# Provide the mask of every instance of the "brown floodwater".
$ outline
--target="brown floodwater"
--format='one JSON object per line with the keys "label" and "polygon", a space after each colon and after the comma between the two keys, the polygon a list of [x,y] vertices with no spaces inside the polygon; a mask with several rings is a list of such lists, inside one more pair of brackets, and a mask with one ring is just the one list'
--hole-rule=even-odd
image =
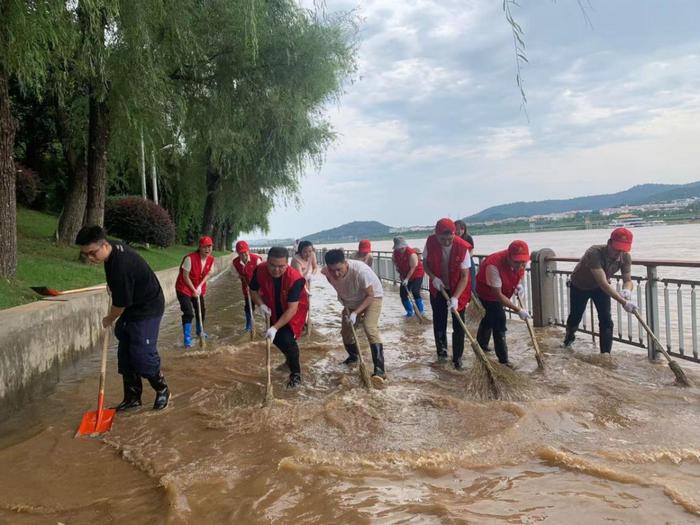
{"label": "brown floodwater", "polygon": [[[666,364],[649,364],[644,352],[617,345],[610,360],[602,360],[588,338],[580,337],[573,352],[559,347],[562,332],[556,328],[536,330],[546,359],[546,371],[538,372],[524,324],[509,321],[508,345],[524,386],[510,401],[480,401],[469,392],[469,371],[456,372],[448,365],[436,364],[431,325],[405,319],[396,288],[388,284],[381,322],[389,381],[380,389],[365,391],[356,369],[348,370],[340,336],[340,307],[325,280],[313,281],[312,335],[301,339],[303,387],[286,391],[282,355],[273,347],[273,381],[275,400],[268,409],[261,408],[265,386],[264,341],[251,342],[243,333],[242,298],[238,284],[228,273],[218,278],[209,295],[207,329],[211,335],[206,351],[182,349],[178,305],[168,307],[159,342],[164,372],[173,393],[168,409],[152,412],[153,391],[145,384],[143,409],[117,415],[111,432],[100,438],[73,438],[83,412],[94,408],[99,360],[97,352],[62,372],[61,379],[43,398],[32,401],[2,424],[0,431],[0,523],[252,523],[382,523],[575,524],[579,523],[694,524],[700,520],[700,388],[678,389]],[[116,352],[110,352],[106,399],[112,405],[121,400],[121,383],[116,371]],[[681,363],[695,384],[700,383],[699,367]],[[361,335],[367,361],[370,353]]]}

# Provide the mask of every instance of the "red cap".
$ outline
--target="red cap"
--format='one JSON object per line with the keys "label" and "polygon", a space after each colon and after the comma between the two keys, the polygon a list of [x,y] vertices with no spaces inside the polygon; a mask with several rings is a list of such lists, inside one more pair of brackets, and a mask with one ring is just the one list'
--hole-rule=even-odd
{"label": "red cap", "polygon": [[247,252],[250,250],[249,246],[247,242],[243,240],[241,240],[236,243],[235,248],[236,252],[239,254]]}
{"label": "red cap", "polygon": [[511,242],[508,248],[508,254],[511,260],[518,262],[527,262],[529,259],[529,248],[526,242],[521,240],[516,240]]}
{"label": "red cap", "polygon": [[436,223],[435,230],[435,234],[452,233],[456,233],[456,227],[454,223],[451,219],[447,218],[442,218]]}
{"label": "red cap", "polygon": [[199,246],[201,247],[212,246],[213,244],[211,237],[204,235],[206,236],[201,236],[199,240]]}
{"label": "red cap", "polygon": [[631,251],[632,243],[633,239],[633,235],[631,231],[625,228],[616,228],[611,234],[610,239],[612,247],[616,250],[627,252]]}
{"label": "red cap", "polygon": [[358,250],[358,252],[363,253],[367,253],[371,251],[371,244],[369,240],[365,239],[359,241]]}

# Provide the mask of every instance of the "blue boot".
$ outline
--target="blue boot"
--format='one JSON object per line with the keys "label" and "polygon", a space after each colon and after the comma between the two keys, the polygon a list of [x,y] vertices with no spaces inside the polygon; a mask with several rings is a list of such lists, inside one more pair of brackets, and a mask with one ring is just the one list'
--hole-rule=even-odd
{"label": "blue boot", "polygon": [[246,332],[251,332],[252,330],[253,323],[252,322],[252,317],[250,313],[251,312],[245,311],[245,316],[246,320],[245,329]]}
{"label": "blue boot", "polygon": [[417,298],[415,298],[415,302],[419,312],[422,314],[424,314],[424,304],[421,296]]}
{"label": "blue boot", "polygon": [[402,303],[407,313],[406,314],[406,318],[410,318],[414,316],[414,312],[413,307],[409,299],[405,299],[401,301],[403,302]]}
{"label": "blue boot", "polygon": [[202,328],[200,324],[198,323],[196,323],[196,333],[198,337],[200,336],[206,339],[208,337],[207,333],[202,331]]}
{"label": "blue boot", "polygon": [[190,323],[186,323],[182,325],[183,327],[183,341],[185,348],[189,348],[192,347],[192,333],[191,335],[192,324]]}

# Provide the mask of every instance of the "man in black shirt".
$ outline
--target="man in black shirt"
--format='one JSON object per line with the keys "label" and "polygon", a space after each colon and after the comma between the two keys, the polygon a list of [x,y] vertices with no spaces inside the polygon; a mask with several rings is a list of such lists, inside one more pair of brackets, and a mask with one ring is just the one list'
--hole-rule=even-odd
{"label": "man in black shirt", "polygon": [[140,377],[145,377],[157,393],[153,409],[159,410],[167,406],[170,396],[168,387],[160,370],[160,358],[156,346],[165,303],[163,293],[156,275],[140,255],[120,241],[107,241],[104,229],[99,226],[84,226],[75,240],[82,254],[93,263],[104,263],[106,279],[112,302],[109,313],[102,321],[103,328],[109,328],[116,320],[115,333],[118,340],[118,371],[123,377],[124,399],[116,408],[120,410],[141,406],[142,382]]}
{"label": "man in black shirt", "polygon": [[288,265],[287,249],[282,247],[274,247],[269,250],[266,262],[257,266],[250,284],[251,296],[262,315],[269,317],[271,325],[266,335],[285,356],[290,372],[288,387],[293,388],[301,384],[301,372],[298,346],[297,341],[305,324],[309,304],[305,278],[295,269]]}

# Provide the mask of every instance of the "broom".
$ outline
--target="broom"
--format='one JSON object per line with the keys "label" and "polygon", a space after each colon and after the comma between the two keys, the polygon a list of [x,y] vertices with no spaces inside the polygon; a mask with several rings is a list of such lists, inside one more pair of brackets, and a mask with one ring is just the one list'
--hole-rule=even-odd
{"label": "broom", "polygon": [[359,369],[360,375],[362,382],[367,389],[373,388],[370,374],[364,362],[363,356],[357,335],[353,324],[349,318],[349,312],[346,307],[344,317],[346,322],[349,324],[356,345],[358,350]]}
{"label": "broom", "polygon": [[658,348],[663,354],[667,360],[670,368],[674,374],[678,383],[682,386],[691,386],[691,384],[683,370],[677,362],[670,357],[663,345],[654,333],[644,321],[641,316],[638,309],[635,309],[634,314],[640,324],[653,340]]}
{"label": "broom", "polygon": [[[527,326],[530,337],[534,348],[536,361],[539,369],[544,369],[544,360],[540,349],[537,341],[535,337],[534,330],[531,323],[530,318],[525,320]],[[520,296],[516,294],[518,306],[522,309],[523,307],[522,302]]]}

